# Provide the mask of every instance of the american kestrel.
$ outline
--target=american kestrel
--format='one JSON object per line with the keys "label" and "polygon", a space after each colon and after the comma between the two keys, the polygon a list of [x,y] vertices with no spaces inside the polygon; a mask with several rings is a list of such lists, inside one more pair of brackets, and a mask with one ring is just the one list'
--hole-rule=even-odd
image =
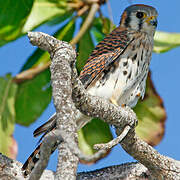
{"label": "american kestrel", "polygon": [[[89,94],[102,97],[107,99],[114,104],[120,106],[126,106],[134,107],[137,103],[138,99],[144,97],[147,76],[149,69],[149,65],[153,48],[153,38],[157,24],[157,18],[158,14],[155,8],[142,4],[130,5],[125,9],[121,17],[120,25],[116,28],[99,43],[92,52],[79,76],[80,79]],[[22,169],[25,170],[25,175],[29,174],[33,168],[35,163],[38,161],[40,153],[40,144],[24,164]],[[53,129],[56,128],[56,115],[53,115],[46,123],[34,131],[34,136],[38,136],[42,133],[46,134]],[[79,112],[77,116],[77,125],[78,129],[82,127],[92,119],[84,115]]]}

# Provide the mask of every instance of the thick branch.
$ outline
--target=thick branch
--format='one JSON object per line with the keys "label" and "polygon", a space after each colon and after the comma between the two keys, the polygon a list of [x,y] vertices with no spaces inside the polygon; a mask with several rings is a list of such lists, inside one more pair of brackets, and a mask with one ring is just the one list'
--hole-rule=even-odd
{"label": "thick branch", "polygon": [[89,172],[84,173],[79,173],[77,177],[77,180],[84,180],[82,179],[89,180],[100,180],[98,179],[106,180],[110,180],[108,179],[114,180],[118,180],[116,179],[123,180],[142,180],[146,180],[153,179],[149,172],[148,173],[148,169],[141,164],[139,163],[128,163],[124,164],[115,166],[112,166]]}
{"label": "thick branch", "polygon": [[[70,45],[64,43],[59,46],[53,54],[51,52],[51,57],[52,63],[50,67],[51,73],[51,77],[53,92],[53,97],[55,108],[56,106],[57,126],[58,130],[62,130],[66,133],[66,137],[65,135],[64,139],[70,139],[72,142],[77,143],[77,136],[75,119],[77,110],[76,109],[72,100],[71,70],[70,65],[71,62],[75,60],[76,56],[76,52],[74,51]],[[58,147],[59,151],[58,164],[56,174],[56,179],[72,179],[72,180],[76,178],[76,173],[78,161],[79,161],[76,155],[70,150],[67,142],[64,142]]]}
{"label": "thick branch", "polygon": [[77,43],[84,34],[86,31],[90,26],[93,20],[96,13],[99,8],[99,4],[97,3],[93,3],[91,6],[90,10],[87,17],[86,18],[80,30],[76,36],[72,39],[70,43],[73,45]]}
{"label": "thick branch", "polygon": [[[158,179],[168,179],[175,180],[180,179],[180,161],[177,161],[171,158],[164,156],[159,153],[152,147],[138,137],[132,133],[129,133],[124,139],[121,143],[121,145],[127,153],[134,157],[137,160],[141,163],[148,168],[148,169],[152,174],[152,175]],[[117,128],[116,132],[119,133]]]}
{"label": "thick branch", "polygon": [[[128,163],[126,164],[125,164],[114,166],[109,167],[94,171],[90,172],[86,172],[78,173],[77,178],[79,180],[84,180],[82,179],[91,180],[96,180],[98,179],[109,180],[109,176],[112,179],[125,179],[136,178],[145,180],[145,178],[150,179],[151,177],[147,169],[142,165],[138,163]],[[19,162],[15,160],[10,159],[4,155],[0,154],[0,179],[3,180],[25,180],[29,178],[24,178],[21,170],[22,164]],[[40,179],[41,180],[51,180],[55,179],[55,173],[49,170],[45,170],[42,175]]]}
{"label": "thick branch", "polygon": [[170,179],[180,179],[180,162],[160,154],[152,147],[136,136],[134,127],[137,121],[137,119],[134,113],[130,108],[126,107],[127,108],[118,107],[101,98],[89,95],[85,90],[81,82],[79,81],[75,67],[72,67],[73,71],[72,75],[73,85],[73,98],[77,108],[82,112],[88,116],[97,117],[103,120],[109,124],[114,125],[116,129],[117,135],[120,136],[125,126],[128,125],[132,127],[132,130],[128,134],[122,141],[121,144],[125,151],[135,158],[137,160],[147,167],[154,176],[159,179],[165,178]]}
{"label": "thick branch", "polygon": [[[72,63],[75,58],[75,53],[69,45],[49,36],[42,33],[37,34],[33,33],[34,37],[36,35],[40,37],[39,41],[39,45],[47,49],[50,53],[53,60],[58,62],[51,66],[52,76],[54,102],[56,107],[58,120],[58,128],[62,129],[68,133],[66,137],[72,138],[72,140],[75,144],[77,135],[75,132],[75,125],[74,121],[75,113],[75,107],[74,107],[70,96],[73,95],[73,99],[77,108],[83,113],[89,116],[98,117],[106,122],[115,126],[118,137],[122,132],[126,126],[130,126],[131,129],[125,138],[121,142],[122,147],[131,155],[140,162],[147,167],[150,172],[158,179],[180,179],[180,162],[164,156],[160,155],[156,150],[140,139],[136,136],[134,128],[137,122],[136,116],[132,110],[128,107],[124,108],[116,106],[112,104],[107,100],[97,97],[89,95],[85,90],[81,82],[79,81],[75,67],[75,63],[76,62]],[[61,157],[59,163],[64,165],[60,166],[60,174],[62,174],[61,179],[66,176],[71,175],[71,179],[75,177],[76,166],[78,159],[70,150],[67,146],[65,140],[63,148],[61,146]],[[73,65],[71,70],[69,64]],[[71,79],[72,81],[72,88],[71,85]],[[73,167],[69,166],[73,164]],[[67,104],[70,108],[68,109]],[[64,157],[66,161],[64,161]],[[72,169],[68,168],[71,167]]]}
{"label": "thick branch", "polygon": [[68,140],[77,146],[77,136],[75,120],[76,111],[77,111],[72,100],[71,73],[70,63],[76,59],[76,53],[72,47],[67,43],[59,41],[54,38],[43,33],[29,33],[28,35],[33,45],[37,45],[40,48],[49,52],[51,56],[52,63],[50,67],[53,92],[53,96],[54,104],[56,108],[57,126],[58,131],[66,132],[63,138],[67,140],[59,145],[59,157],[56,175],[56,179],[76,179],[76,171],[78,160],[77,156],[70,150],[67,142]]}

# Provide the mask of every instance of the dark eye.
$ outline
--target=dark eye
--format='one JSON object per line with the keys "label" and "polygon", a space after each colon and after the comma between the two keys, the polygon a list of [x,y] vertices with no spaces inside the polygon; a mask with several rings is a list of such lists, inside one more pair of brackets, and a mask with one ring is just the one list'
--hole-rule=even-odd
{"label": "dark eye", "polygon": [[144,13],[142,12],[137,12],[136,15],[136,17],[140,19],[144,17]]}

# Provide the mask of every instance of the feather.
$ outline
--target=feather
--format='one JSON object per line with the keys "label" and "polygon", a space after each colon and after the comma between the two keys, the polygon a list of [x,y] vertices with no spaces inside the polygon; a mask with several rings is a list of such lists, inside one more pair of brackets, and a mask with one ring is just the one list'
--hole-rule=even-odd
{"label": "feather", "polygon": [[84,84],[85,88],[88,88],[89,85],[90,87],[92,83],[100,77],[101,73],[112,63],[116,61],[118,58],[133,40],[133,35],[131,35],[128,31],[123,28],[119,27],[115,29],[100,42],[92,52],[92,53],[88,59],[87,62],[84,67],[80,74],[80,79],[83,84]]}

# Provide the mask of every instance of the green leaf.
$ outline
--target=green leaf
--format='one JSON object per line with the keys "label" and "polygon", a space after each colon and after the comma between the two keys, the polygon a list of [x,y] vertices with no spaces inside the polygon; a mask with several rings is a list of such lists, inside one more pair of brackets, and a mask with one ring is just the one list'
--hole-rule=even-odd
{"label": "green leaf", "polygon": [[103,122],[104,121],[94,118],[84,127],[80,130],[78,132],[78,137],[79,147],[83,153],[87,155],[91,155],[95,153],[97,151],[93,149],[93,145],[95,144],[102,143],[106,143],[112,140],[112,138],[113,138],[108,124]]}
{"label": "green leaf", "polygon": [[156,31],[154,38],[154,52],[159,53],[167,52],[168,51],[178,46],[180,46],[180,33],[171,33]]}
{"label": "green leaf", "polygon": [[31,30],[43,24],[43,23],[48,22],[52,24],[56,24],[61,22],[63,21],[72,15],[72,13],[68,7],[67,4],[67,0],[63,0],[59,1],[60,0],[31,0],[21,1],[23,0],[15,1],[6,1],[0,0],[0,46],[1,46],[10,41],[14,40],[19,37]]}
{"label": "green leaf", "polygon": [[[26,70],[32,67],[34,68],[35,67],[41,66],[45,64],[49,61],[50,61],[50,57],[48,52],[44,52],[43,50],[39,49],[38,48],[26,62],[22,68],[21,71],[22,71]],[[53,36],[60,40],[66,41],[69,42],[72,38],[74,33],[75,27],[75,23],[74,19],[71,19],[71,20],[57,31]]]}
{"label": "green leaf", "polygon": [[17,85],[14,83],[13,83],[11,75],[10,76],[9,74],[4,77],[0,77],[0,85],[1,83],[0,90],[0,152],[10,157],[11,155],[11,147],[13,143],[12,135],[14,130],[15,118],[15,110],[14,106],[15,102],[15,98],[17,90]]}
{"label": "green leaf", "polygon": [[48,53],[49,52],[44,52],[44,51],[38,48],[39,49],[35,50],[35,52],[31,55],[23,66],[21,70],[19,71],[21,72],[33,67],[37,67],[39,65],[37,64],[42,65],[43,65],[47,63],[48,62],[50,57]]}
{"label": "green leaf", "polygon": [[61,16],[56,17],[51,20],[47,21],[47,25],[52,26],[59,24],[72,16],[72,12],[67,12]]}
{"label": "green leaf", "polygon": [[93,23],[92,32],[97,42],[101,41],[105,36],[105,35],[110,33],[116,26],[113,24],[112,23],[110,20],[111,19],[105,18],[95,18]]}
{"label": "green leaf", "polygon": [[93,27],[94,27],[100,32],[105,35],[106,34],[108,34],[115,28],[117,27],[111,22],[112,21],[108,18],[105,17],[101,18],[95,18],[93,23]]}
{"label": "green leaf", "polygon": [[[17,115],[16,122],[22,125],[27,126],[34,122],[42,113],[51,101],[51,95],[50,78],[50,74],[49,70],[46,70],[41,73],[37,75],[34,79],[26,81],[21,84],[19,84],[18,90],[18,94],[16,98],[16,113]],[[26,70],[32,67],[33,68],[37,68],[49,61],[49,54],[38,49],[37,49],[33,55],[29,58],[27,62],[22,69],[22,70]],[[75,24],[73,19],[55,33],[55,37],[66,41],[70,41],[72,39],[75,28]]]}
{"label": "green leaf", "polygon": [[105,35],[101,32],[97,30],[97,29],[93,27],[92,30],[92,32],[94,36],[96,41],[99,42],[104,39]]}
{"label": "green leaf", "polygon": [[164,108],[162,100],[158,94],[157,93],[154,87],[151,79],[149,74],[147,81],[147,86],[145,96],[143,101],[139,101],[138,103],[134,109],[138,118],[138,126],[136,127],[136,131],[139,136],[149,144],[153,146],[157,145],[162,139],[163,138],[165,129],[164,129],[166,117],[166,113]]}
{"label": "green leaf", "polygon": [[20,84],[18,88],[18,92],[16,97],[16,101],[15,105],[16,109],[16,123],[26,126],[30,125],[33,122],[40,116],[51,100],[51,94],[50,77],[50,73],[49,69],[47,69],[31,80],[29,80]]}
{"label": "green leaf", "polygon": [[21,33],[23,26],[26,21],[31,10],[33,4],[33,0],[25,0],[27,1],[22,0],[14,1],[15,0],[9,1],[0,0],[0,46],[1,46],[9,41],[13,40],[18,37]]}
{"label": "green leaf", "polygon": [[89,56],[94,48],[94,46],[92,38],[89,29],[83,36],[80,40],[78,44],[78,54],[76,66],[78,70],[78,72],[80,72],[85,64]]}
{"label": "green leaf", "polygon": [[67,9],[67,0],[60,0],[62,1],[54,0],[55,1],[49,0],[36,0],[33,5],[32,11],[31,12],[26,22],[24,27],[23,28],[23,33],[27,32],[48,21],[54,19],[52,18],[61,17],[63,21],[66,17]]}
{"label": "green leaf", "polygon": [[54,35],[57,39],[69,42],[73,37],[75,29],[75,20],[73,17],[72,20],[71,18],[67,24],[66,24],[55,33]]}

